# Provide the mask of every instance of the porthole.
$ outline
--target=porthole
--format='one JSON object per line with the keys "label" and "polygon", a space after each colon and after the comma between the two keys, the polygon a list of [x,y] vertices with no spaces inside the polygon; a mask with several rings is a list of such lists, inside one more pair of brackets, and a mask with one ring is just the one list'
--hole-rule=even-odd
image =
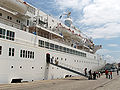
{"label": "porthole", "polygon": [[66,62],[66,57],[65,60]]}
{"label": "porthole", "polygon": [[42,70],[42,67],[41,68]]}
{"label": "porthole", "polygon": [[10,67],[13,68],[13,66]]}

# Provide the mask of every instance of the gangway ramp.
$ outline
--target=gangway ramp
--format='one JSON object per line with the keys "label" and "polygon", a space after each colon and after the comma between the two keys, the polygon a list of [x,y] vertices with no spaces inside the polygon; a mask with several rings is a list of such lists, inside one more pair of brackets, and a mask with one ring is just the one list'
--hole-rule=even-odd
{"label": "gangway ramp", "polygon": [[53,63],[49,63],[57,67],[64,69],[73,73],[77,74],[86,78],[87,78],[89,77],[84,74],[80,72],[67,67],[68,66],[62,66],[64,65]]}

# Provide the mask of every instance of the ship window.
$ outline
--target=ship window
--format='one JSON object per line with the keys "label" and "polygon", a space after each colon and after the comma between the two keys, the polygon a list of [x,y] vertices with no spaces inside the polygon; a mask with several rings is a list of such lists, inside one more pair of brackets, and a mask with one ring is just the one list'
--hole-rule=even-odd
{"label": "ship window", "polygon": [[7,16],[7,20],[8,19],[11,17]]}
{"label": "ship window", "polygon": [[11,48],[9,48],[9,56],[11,56]]}
{"label": "ship window", "polygon": [[22,57],[22,50],[20,50],[20,57]]}
{"label": "ship window", "polygon": [[78,55],[78,51],[77,50],[75,54]]}
{"label": "ship window", "polygon": [[40,40],[39,41],[39,45],[40,47],[44,47],[44,41]]}
{"label": "ship window", "polygon": [[30,51],[28,51],[28,58],[30,58]]}
{"label": "ship window", "polygon": [[2,53],[2,46],[0,46],[0,56]]}
{"label": "ship window", "polygon": [[16,22],[19,22],[17,19]]}
{"label": "ship window", "polygon": [[70,48],[69,50],[67,47],[67,53],[69,53]]}
{"label": "ship window", "polygon": [[27,59],[27,54],[28,54],[26,50],[25,58],[26,57]]}
{"label": "ship window", "polygon": [[15,51],[13,47],[12,49],[12,56],[14,56],[14,51]]}
{"label": "ship window", "polygon": [[14,56],[14,50],[15,52],[14,48],[9,48],[9,56]]}
{"label": "ship window", "polygon": [[7,30],[7,34],[6,39],[14,41],[15,33],[11,31]]}
{"label": "ship window", "polygon": [[70,49],[70,54],[72,54],[72,49]]}
{"label": "ship window", "polygon": [[32,50],[30,53],[30,58],[32,58]]}
{"label": "ship window", "polygon": [[13,68],[13,66],[10,67]]}
{"label": "ship window", "polygon": [[74,54],[74,50],[72,50],[72,54]]}
{"label": "ship window", "polygon": [[34,52],[32,52],[32,57],[34,60]]}
{"label": "ship window", "polygon": [[82,56],[82,53],[80,51],[80,56]]}
{"label": "ship window", "polygon": [[80,52],[78,52],[79,57],[80,56]]}
{"label": "ship window", "polygon": [[53,49],[54,51],[54,44],[50,43],[50,49]]}
{"label": "ship window", "polygon": [[0,38],[5,38],[5,29],[0,28]]}
{"label": "ship window", "polygon": [[27,20],[27,26],[29,26],[29,20]]}
{"label": "ship window", "polygon": [[64,46],[63,51],[64,52],[66,52],[66,48]]}
{"label": "ship window", "polygon": [[60,51],[62,51],[62,46],[60,46]]}
{"label": "ship window", "polygon": [[23,50],[23,59],[25,56],[25,50]]}
{"label": "ship window", "polygon": [[0,13],[0,16],[2,16],[2,13]]}
{"label": "ship window", "polygon": [[12,17],[10,17],[10,20],[12,20]]}
{"label": "ship window", "polygon": [[45,42],[45,48],[49,48],[49,42]]}
{"label": "ship window", "polygon": [[55,50],[59,51],[58,50],[58,45],[55,45]]}

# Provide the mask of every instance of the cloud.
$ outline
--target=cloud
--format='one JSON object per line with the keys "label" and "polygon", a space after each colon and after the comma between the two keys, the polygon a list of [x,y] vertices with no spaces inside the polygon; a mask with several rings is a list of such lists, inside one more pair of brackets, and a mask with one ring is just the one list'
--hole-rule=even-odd
{"label": "cloud", "polygon": [[[62,9],[60,10],[64,10],[70,8],[75,11],[77,11],[73,14],[79,14],[79,12],[82,12],[83,16],[80,15],[80,17],[76,17],[76,18],[73,23],[76,23],[82,25],[79,27],[82,27],[81,30],[91,37],[95,38],[93,39],[102,38],[113,38],[120,37],[120,1],[118,0],[66,0],[68,1],[64,0],[54,0],[56,4],[57,8]],[[82,28],[86,29],[87,30],[82,30]]]}
{"label": "cloud", "polygon": [[102,50],[98,50],[97,53],[98,54],[102,55],[104,60],[108,61],[106,62],[108,63],[112,63],[117,62],[118,63],[119,62],[120,64],[120,58],[119,54],[120,56],[120,51],[113,51],[106,49],[100,49]]}
{"label": "cloud", "polygon": [[108,44],[109,47],[118,47],[120,45],[116,44]]}
{"label": "cloud", "polygon": [[89,25],[97,25],[109,23],[114,23],[119,22],[120,18],[120,1],[118,0],[93,0],[93,3],[87,6],[83,9],[84,14],[84,18],[81,22],[86,24]]}
{"label": "cloud", "polygon": [[100,55],[108,54],[110,51],[107,49],[101,49],[99,50],[95,53],[102,54]]}
{"label": "cloud", "polygon": [[119,63],[120,63],[120,58],[117,58],[117,59],[112,56],[108,54],[109,55],[107,55],[103,58],[105,59],[107,63],[116,63],[114,62]]}
{"label": "cloud", "polygon": [[96,39],[97,38],[113,38],[120,37],[120,1],[118,0],[93,0],[93,3],[90,4],[83,9],[83,14],[84,12],[83,19],[78,23],[84,23],[84,24],[89,26],[93,26],[93,28],[91,28],[87,29],[87,32],[85,32],[91,36]]}
{"label": "cloud", "polygon": [[87,30],[86,31],[85,33],[91,37],[95,38],[93,39],[100,38],[115,38],[120,37],[120,24],[114,23],[108,23],[107,25],[106,23],[103,27],[95,28],[91,28]]}
{"label": "cloud", "polygon": [[59,9],[64,10],[62,9],[72,8],[74,10],[79,10],[83,8],[83,7],[87,5],[92,1],[90,0],[54,0],[56,4],[59,8]]}

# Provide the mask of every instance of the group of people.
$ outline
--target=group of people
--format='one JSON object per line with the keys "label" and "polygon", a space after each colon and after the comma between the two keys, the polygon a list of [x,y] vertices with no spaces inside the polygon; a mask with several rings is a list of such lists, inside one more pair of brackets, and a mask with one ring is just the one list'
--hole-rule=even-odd
{"label": "group of people", "polygon": [[[84,69],[85,75],[86,77],[87,75],[89,80],[90,80],[94,79],[92,80],[96,80],[96,78],[101,78],[99,77],[103,74],[99,71],[94,71],[93,74],[91,70],[88,71],[88,76],[87,73],[87,68]],[[106,78],[111,79],[113,78],[112,71],[105,70],[105,72]],[[117,75],[119,75],[119,69],[117,69]]]}
{"label": "group of people", "polygon": [[112,71],[105,70],[106,79],[107,78],[112,79]]}
{"label": "group of people", "polygon": [[87,68],[85,68],[84,72],[85,70],[85,75],[86,77],[87,75],[89,80],[97,80],[95,79],[99,77],[100,79],[101,73],[102,72],[98,72],[94,71],[93,74],[91,69],[88,71],[88,75],[87,74]]}
{"label": "group of people", "polygon": [[[112,79],[112,71],[105,70],[106,79],[107,78]],[[118,67],[116,73],[117,71],[117,75],[119,75],[119,70]]]}

